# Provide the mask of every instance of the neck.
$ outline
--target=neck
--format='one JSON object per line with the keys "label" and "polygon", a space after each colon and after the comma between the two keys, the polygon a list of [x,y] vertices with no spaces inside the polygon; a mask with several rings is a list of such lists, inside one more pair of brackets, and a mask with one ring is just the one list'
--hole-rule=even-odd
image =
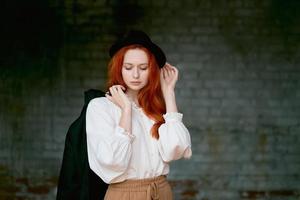
{"label": "neck", "polygon": [[128,95],[129,100],[135,102],[137,106],[138,104],[138,91],[128,90],[126,92],[127,97]]}

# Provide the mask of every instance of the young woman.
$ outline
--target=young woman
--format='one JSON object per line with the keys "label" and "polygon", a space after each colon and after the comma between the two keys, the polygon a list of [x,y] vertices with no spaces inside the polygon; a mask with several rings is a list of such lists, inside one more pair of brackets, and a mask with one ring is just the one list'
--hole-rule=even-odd
{"label": "young woman", "polygon": [[178,70],[166,62],[165,56],[162,50],[142,31],[131,31],[124,38],[113,45],[110,50],[111,60],[109,64],[107,92],[106,96],[93,99],[88,106],[86,116],[86,123],[88,154],[90,168],[109,185],[105,196],[105,200],[141,200],[156,199],[167,200],[172,199],[172,192],[166,177],[169,172],[169,162],[183,157],[190,158],[192,154],[190,134],[182,121],[183,114],[177,111],[174,88],[178,78]]}

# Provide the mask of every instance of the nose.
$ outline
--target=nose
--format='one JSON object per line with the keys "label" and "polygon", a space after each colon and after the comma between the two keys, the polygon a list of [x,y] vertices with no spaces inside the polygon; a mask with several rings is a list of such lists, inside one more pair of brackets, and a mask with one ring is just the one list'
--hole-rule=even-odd
{"label": "nose", "polygon": [[135,78],[139,78],[139,70],[136,66],[136,68],[134,68],[133,73],[133,77]]}

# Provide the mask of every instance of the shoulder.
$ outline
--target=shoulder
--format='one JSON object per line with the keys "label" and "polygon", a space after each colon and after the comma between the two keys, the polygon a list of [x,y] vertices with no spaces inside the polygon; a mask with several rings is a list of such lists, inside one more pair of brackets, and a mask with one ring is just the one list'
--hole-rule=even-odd
{"label": "shoulder", "polygon": [[105,97],[95,97],[97,98],[93,98],[92,101],[91,99],[88,105],[89,106],[101,106],[105,107],[108,106],[109,100]]}
{"label": "shoulder", "polygon": [[97,97],[93,99],[89,102],[88,107],[87,109],[90,110],[95,110],[93,109],[98,110],[107,111],[109,112],[113,110],[116,105],[107,98],[105,97]]}

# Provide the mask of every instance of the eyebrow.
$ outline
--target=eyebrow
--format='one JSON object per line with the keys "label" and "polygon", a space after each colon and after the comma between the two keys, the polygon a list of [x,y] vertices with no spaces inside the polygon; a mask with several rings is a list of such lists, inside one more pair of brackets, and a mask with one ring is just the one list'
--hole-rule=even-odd
{"label": "eyebrow", "polygon": [[[148,65],[148,63],[143,63],[141,64],[137,65],[139,66],[144,65]],[[131,63],[123,63],[131,66],[133,66],[133,64]]]}

